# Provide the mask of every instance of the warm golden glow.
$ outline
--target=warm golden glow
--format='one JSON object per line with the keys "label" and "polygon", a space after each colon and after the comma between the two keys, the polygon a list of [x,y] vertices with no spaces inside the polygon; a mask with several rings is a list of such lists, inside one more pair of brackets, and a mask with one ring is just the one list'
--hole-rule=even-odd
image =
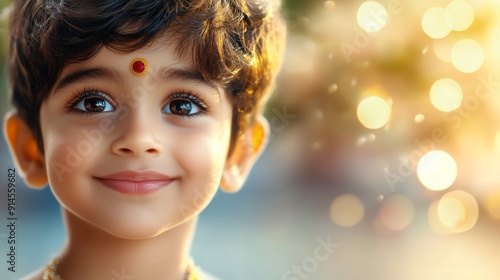
{"label": "warm golden glow", "polygon": [[450,228],[454,228],[456,227],[465,220],[466,212],[465,208],[461,201],[453,197],[443,197],[440,201],[438,205],[438,214],[441,221],[446,227]]}
{"label": "warm golden glow", "polygon": [[451,62],[451,53],[454,43],[453,41],[445,39],[440,39],[442,40],[435,40],[431,43],[433,44],[433,49],[436,56],[437,57],[444,62]]}
{"label": "warm golden glow", "polygon": [[464,39],[459,41],[453,46],[451,56],[452,62],[455,67],[460,71],[464,73],[472,73],[478,70],[482,65],[484,61],[484,53],[483,49],[480,44],[476,41],[472,39]]}
{"label": "warm golden glow", "polygon": [[336,5],[334,1],[325,1],[324,4],[325,9],[329,10],[333,10],[335,6]]}
{"label": "warm golden glow", "polygon": [[451,16],[445,9],[438,7],[434,7],[427,10],[424,15],[422,19],[422,27],[424,32],[430,37],[436,39],[443,38],[447,36],[452,30],[453,20]]}
{"label": "warm golden glow", "polygon": [[456,233],[468,231],[474,227],[477,221],[479,212],[477,201],[471,194],[461,190],[455,190],[457,191],[452,191],[444,195],[439,202],[438,207],[438,215],[442,224],[444,225],[447,230]]}
{"label": "warm golden glow", "polygon": [[425,115],[421,114],[417,114],[414,119],[416,123],[422,123],[425,119]]}
{"label": "warm golden glow", "polygon": [[436,233],[442,235],[448,235],[452,233],[442,224],[442,223],[439,217],[438,212],[439,200],[432,202],[428,209],[428,214],[427,216],[429,225],[432,230]]}
{"label": "warm golden glow", "polygon": [[394,195],[394,196],[387,198],[384,202],[379,212],[380,216],[380,220],[385,227],[391,230],[402,230],[409,226],[413,220],[414,216],[414,208],[412,203],[406,196],[400,195]]}
{"label": "warm golden glow", "polygon": [[470,4],[463,0],[454,0],[447,5],[446,10],[452,18],[453,25],[452,23],[452,29],[456,31],[464,31],[470,27],[474,20],[474,11]]}
{"label": "warm golden glow", "polygon": [[495,146],[497,151],[500,152],[500,131],[496,133],[495,140]]}
{"label": "warm golden glow", "polygon": [[330,216],[333,222],[338,225],[342,227],[351,227],[357,224],[361,221],[364,216],[365,209],[363,203],[356,195],[352,194],[344,194],[337,197],[332,203],[330,209]]}
{"label": "warm golden glow", "polygon": [[458,108],[462,104],[463,96],[463,92],[461,86],[454,80],[449,78],[445,78],[439,80],[435,82],[431,88],[430,92],[430,96],[431,102],[435,108],[441,111],[446,112],[450,112]]}
{"label": "warm golden glow", "polygon": [[457,176],[457,166],[453,157],[444,151],[439,150],[435,150],[427,153],[419,160],[417,168],[417,174],[419,179],[423,186],[430,190],[439,191],[449,188],[454,182]]}
{"label": "warm golden glow", "polygon": [[338,88],[338,85],[337,84],[333,84],[328,88],[328,92],[332,94],[337,92]]}
{"label": "warm golden glow", "polygon": [[381,4],[375,1],[365,1],[359,8],[357,14],[357,20],[359,25],[364,31],[369,32],[377,32],[386,26],[388,19],[388,13],[385,7]]}
{"label": "warm golden glow", "polygon": [[484,202],[485,207],[488,213],[491,217],[495,219],[500,220],[500,192],[496,192],[491,194],[487,196]]}
{"label": "warm golden glow", "polygon": [[388,102],[381,98],[376,96],[372,96],[366,98],[359,103],[357,110],[357,116],[360,122],[366,127],[370,129],[377,129],[382,127],[386,125],[390,118],[391,112],[391,107]]}

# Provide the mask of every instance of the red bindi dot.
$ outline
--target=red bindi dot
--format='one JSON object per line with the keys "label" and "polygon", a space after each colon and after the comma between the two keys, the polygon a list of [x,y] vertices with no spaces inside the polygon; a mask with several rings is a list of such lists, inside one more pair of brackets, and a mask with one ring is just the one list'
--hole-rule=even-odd
{"label": "red bindi dot", "polygon": [[145,64],[141,61],[137,61],[133,63],[133,69],[135,72],[142,73],[145,69]]}
{"label": "red bindi dot", "polygon": [[137,76],[141,76],[145,74],[147,71],[148,67],[147,62],[145,59],[141,58],[137,58],[132,60],[129,66],[131,73]]}

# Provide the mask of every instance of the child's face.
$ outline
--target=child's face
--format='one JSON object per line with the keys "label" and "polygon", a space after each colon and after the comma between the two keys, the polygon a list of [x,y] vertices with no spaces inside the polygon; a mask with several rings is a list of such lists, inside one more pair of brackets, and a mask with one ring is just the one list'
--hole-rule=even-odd
{"label": "child's face", "polygon": [[[44,154],[50,186],[60,203],[70,212],[91,224],[115,236],[134,239],[154,236],[184,221],[201,211],[209,202],[218,188],[224,167],[230,140],[232,105],[222,88],[200,78],[190,67],[189,61],[180,58],[169,45],[156,42],[149,47],[129,53],[121,53],[104,48],[90,61],[66,66],[46,101],[42,104],[40,118],[44,149]],[[136,58],[145,58],[149,67],[143,77],[134,76],[128,65]],[[148,173],[144,171],[152,171],[163,175]]]}

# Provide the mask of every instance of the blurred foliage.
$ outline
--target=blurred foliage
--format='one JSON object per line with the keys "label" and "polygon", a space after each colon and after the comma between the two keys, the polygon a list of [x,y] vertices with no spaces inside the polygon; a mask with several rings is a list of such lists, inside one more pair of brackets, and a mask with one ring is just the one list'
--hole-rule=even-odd
{"label": "blurred foliage", "polygon": [[0,43],[1,41],[0,48],[1,46],[0,53],[0,58],[2,63],[4,63],[6,54],[7,46],[8,32],[7,34],[8,20],[8,15],[10,8],[10,1],[4,0],[0,0],[0,11],[1,9],[0,18],[0,24],[1,36]]}

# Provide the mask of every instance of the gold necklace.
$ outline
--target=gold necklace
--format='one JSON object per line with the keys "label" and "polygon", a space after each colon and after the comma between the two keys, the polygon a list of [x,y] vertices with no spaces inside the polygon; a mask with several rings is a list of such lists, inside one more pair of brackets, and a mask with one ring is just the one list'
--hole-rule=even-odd
{"label": "gold necklace", "polygon": [[[58,258],[54,258],[47,266],[43,272],[43,276],[42,279],[45,280],[63,280],[63,278],[58,274],[57,269],[58,271],[59,260]],[[184,277],[184,280],[199,280],[194,267],[191,261],[189,261],[188,264],[187,270]]]}

